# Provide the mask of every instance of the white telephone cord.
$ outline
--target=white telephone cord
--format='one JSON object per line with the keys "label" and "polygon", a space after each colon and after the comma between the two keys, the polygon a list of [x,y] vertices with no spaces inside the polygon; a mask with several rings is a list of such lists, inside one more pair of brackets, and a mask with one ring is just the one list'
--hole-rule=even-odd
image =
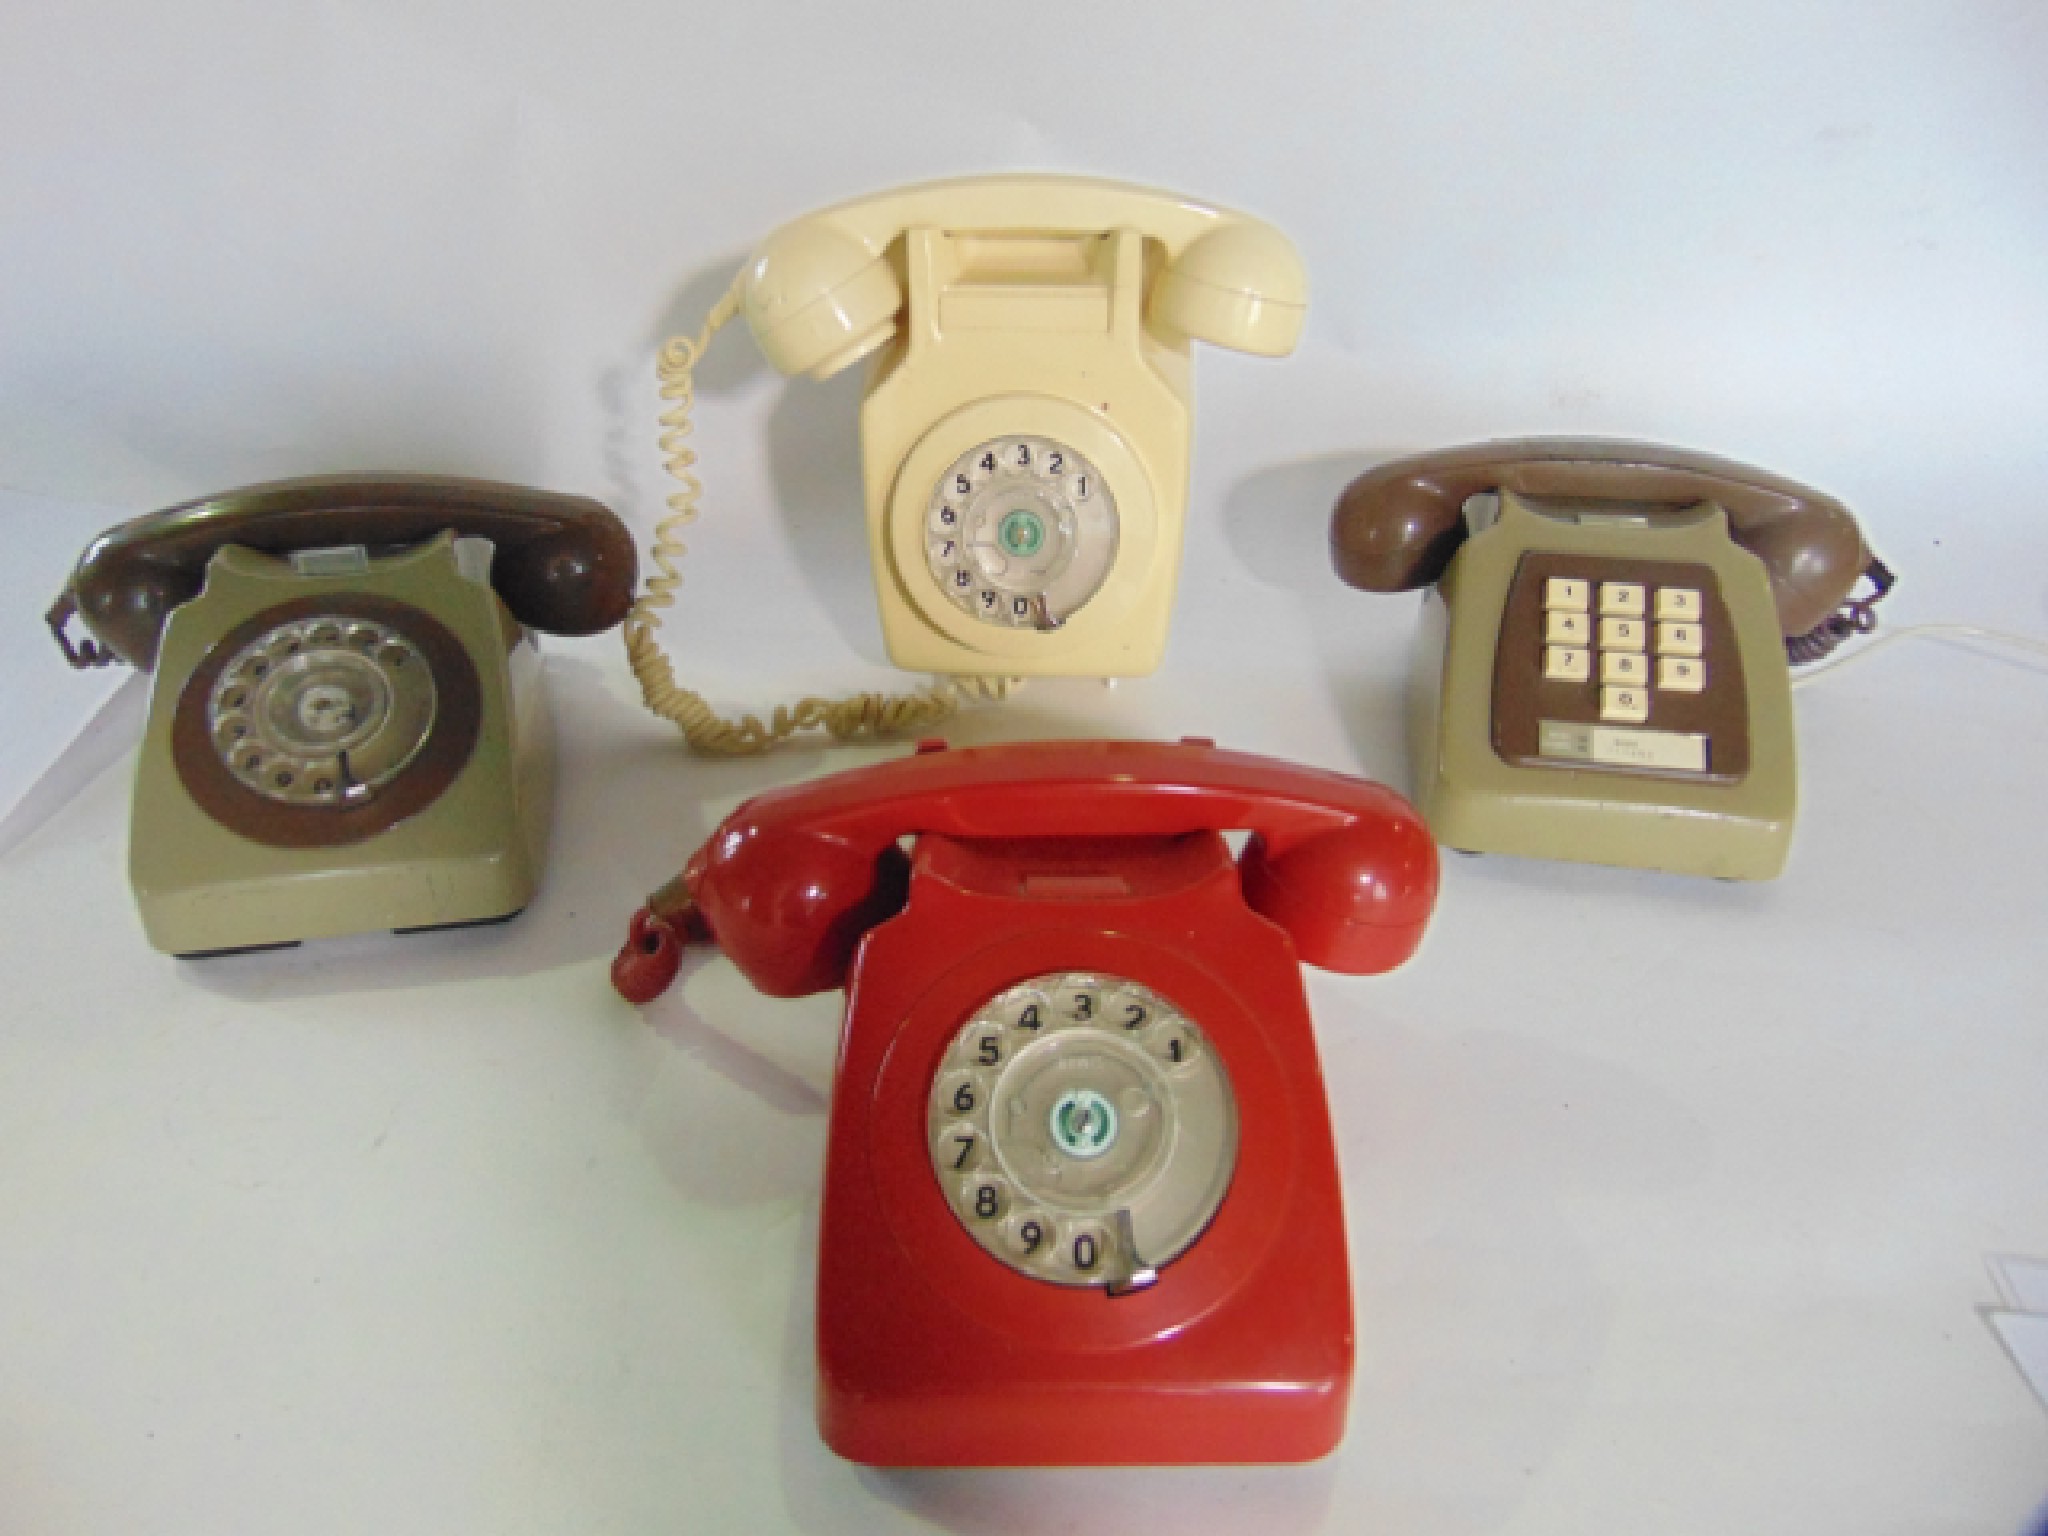
{"label": "white telephone cord", "polygon": [[714,334],[739,312],[742,284],[737,280],[713,307],[695,338],[674,337],[663,346],[657,365],[661,398],[670,404],[661,417],[660,447],[667,469],[680,485],[668,498],[670,513],[656,526],[646,586],[622,626],[629,662],[650,710],[680,727],[690,748],[703,754],[735,756],[759,753],[805,729],[822,729],[838,740],[908,733],[935,725],[955,712],[963,701],[1001,701],[1018,681],[1010,678],[943,678],[910,694],[861,693],[837,699],[810,697],[774,709],[767,723],[752,713],[733,718],[721,717],[700,694],[680,685],[655,633],[661,626],[660,610],[671,606],[682,579],[677,564],[687,550],[679,533],[696,519],[702,486],[694,470],[698,455],[688,442],[693,431],[694,369]]}
{"label": "white telephone cord", "polygon": [[1799,688],[1821,680],[1897,641],[1916,636],[1940,636],[1988,641],[2041,655],[2048,655],[2048,641],[2015,633],[1960,623],[1931,622],[1890,629],[1864,644],[1843,652],[1837,660],[1793,674],[1792,687]]}

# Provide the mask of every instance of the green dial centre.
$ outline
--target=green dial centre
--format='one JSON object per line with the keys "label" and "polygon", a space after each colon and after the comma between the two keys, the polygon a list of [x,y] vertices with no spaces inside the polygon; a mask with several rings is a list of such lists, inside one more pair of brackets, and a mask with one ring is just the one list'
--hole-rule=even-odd
{"label": "green dial centre", "polygon": [[1022,558],[1027,558],[1037,553],[1045,542],[1046,532],[1044,521],[1037,512],[1020,508],[1009,512],[1003,518],[998,529],[998,540],[1006,553]]}
{"label": "green dial centre", "polygon": [[1117,1136],[1117,1115],[1114,1107],[1104,1095],[1094,1090],[1083,1088],[1064,1092],[1052,1107],[1049,1127],[1053,1140],[1062,1152],[1075,1158],[1092,1159],[1107,1151]]}

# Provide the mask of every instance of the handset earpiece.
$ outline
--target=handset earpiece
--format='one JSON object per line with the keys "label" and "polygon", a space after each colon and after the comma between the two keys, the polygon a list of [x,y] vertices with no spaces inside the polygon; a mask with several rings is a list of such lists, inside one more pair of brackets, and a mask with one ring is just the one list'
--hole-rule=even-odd
{"label": "handset earpiece", "polygon": [[909,860],[891,840],[877,846],[783,827],[768,827],[747,818],[744,807],[693,855],[681,873],[650,896],[630,921],[629,936],[612,963],[613,987],[629,1002],[642,1005],[663,994],[679,974],[685,941],[713,942],[763,994],[795,998],[843,986],[861,938],[870,928],[901,910],[908,895]]}
{"label": "handset earpiece", "polygon": [[[204,568],[151,560],[145,554],[113,549],[104,536],[89,549],[46,617],[54,635],[72,666],[82,669],[107,665],[118,659],[146,672],[153,670],[161,638],[172,610],[195,598],[203,587]],[[68,620],[76,613],[94,638],[74,647],[67,637]]]}
{"label": "handset earpiece", "polygon": [[569,635],[598,634],[620,623],[632,605],[637,575],[637,555],[629,534],[608,514],[602,519],[591,517],[530,538],[501,537],[494,555],[491,580],[509,609],[522,624],[549,633]]}
{"label": "handset earpiece", "polygon": [[1421,821],[1403,805],[1400,813],[1364,817],[1293,843],[1276,853],[1265,834],[1254,833],[1240,858],[1240,876],[1247,905],[1289,932],[1299,957],[1310,965],[1347,974],[1377,974],[1403,963],[1417,948],[1437,895],[1438,867],[1434,843]]}
{"label": "handset earpiece", "polygon": [[751,264],[744,283],[743,312],[764,355],[782,372],[827,379],[883,344],[894,334],[904,300],[903,289],[886,257],[839,228],[813,220],[785,227],[765,240]]}
{"label": "handset earpiece", "polygon": [[1436,583],[1467,536],[1464,503],[1482,487],[1417,468],[1414,460],[1404,460],[1368,471],[1349,484],[1335,505],[1330,534],[1332,560],[1338,574],[1349,586],[1391,594]]}
{"label": "handset earpiece", "polygon": [[1285,356],[1296,347],[1308,303],[1305,272],[1291,242],[1275,228],[1252,220],[1231,220],[1197,237],[1169,263],[1156,284],[1147,315],[1155,327],[1230,349],[1270,357]]}
{"label": "handset earpiece", "polygon": [[842,987],[860,939],[872,926],[901,910],[908,891],[908,858],[891,840],[876,847],[858,840],[754,824],[736,816],[692,858],[682,877],[697,919],[707,926],[719,947],[765,995],[793,998]]}
{"label": "handset earpiece", "polygon": [[1848,596],[1873,560],[1854,519],[1840,504],[1816,494],[1789,509],[1769,516],[1756,516],[1736,497],[1724,498],[1732,538],[1764,564],[1781,629],[1788,638],[1804,636],[1824,624]]}
{"label": "handset earpiece", "polygon": [[667,469],[679,484],[654,532],[647,585],[622,626],[629,661],[649,710],[676,725],[694,750],[719,756],[760,752],[803,729],[822,728],[840,741],[915,729],[947,717],[964,697],[1002,698],[1008,680],[940,680],[907,694],[865,692],[841,698],[805,698],[764,718],[754,714],[722,717],[701,694],[680,684],[656,633],[680,583],[681,530],[696,518],[702,487],[694,469],[698,455],[691,443],[696,367],[713,336],[741,312],[764,355],[782,372],[826,379],[885,344],[896,332],[905,292],[885,251],[894,233],[864,237],[834,218],[813,216],[769,235],[747,268],[712,307],[697,335],[673,337],[662,349],[657,366],[663,401],[661,448]]}

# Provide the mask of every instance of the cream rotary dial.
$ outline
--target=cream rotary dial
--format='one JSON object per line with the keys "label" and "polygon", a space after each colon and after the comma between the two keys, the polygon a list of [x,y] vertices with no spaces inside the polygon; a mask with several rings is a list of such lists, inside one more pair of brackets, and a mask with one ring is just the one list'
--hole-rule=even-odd
{"label": "cream rotary dial", "polygon": [[1222,1061],[1191,1020],[1162,995],[1129,979],[1098,972],[1056,972],[1032,978],[989,999],[959,1030],[946,1050],[928,1101],[927,1135],[933,1171],[954,1214],[978,1244],[1010,1268],[1036,1279],[1069,1286],[1101,1286],[1114,1293],[1144,1287],[1200,1237],[1222,1202],[1236,1162],[1236,1104]]}
{"label": "cream rotary dial", "polygon": [[1118,542],[1116,500],[1095,466],[1077,451],[1051,438],[1027,435],[991,439],[963,454],[941,475],[926,508],[925,551],[932,578],[956,606],[983,622],[1004,627],[1049,631],[1059,628],[1100,590],[1115,560]]}
{"label": "cream rotary dial", "polygon": [[289,805],[352,805],[362,802],[401,773],[424,745],[436,718],[437,693],[429,662],[409,638],[387,625],[354,616],[314,616],[276,625],[245,645],[223,669],[207,700],[208,735],[223,765],[241,785],[270,800]]}

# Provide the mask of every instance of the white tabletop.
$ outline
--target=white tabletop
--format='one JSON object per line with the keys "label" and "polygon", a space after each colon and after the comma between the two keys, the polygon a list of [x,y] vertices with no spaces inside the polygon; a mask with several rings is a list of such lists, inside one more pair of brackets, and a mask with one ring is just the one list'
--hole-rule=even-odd
{"label": "white tabletop", "polygon": [[[690,759],[636,708],[620,657],[603,641],[552,646],[562,763],[554,867],[534,907],[508,927],[437,936],[361,938],[212,963],[171,962],[145,948],[123,882],[128,710],[58,764],[73,792],[0,861],[9,979],[0,1070],[0,1530],[1060,1530],[1104,1524],[1195,1530],[2014,1530],[2042,1490],[2048,1420],[1978,1312],[1998,1302],[1986,1256],[2048,1250],[2047,974],[2037,935],[2048,826],[2034,798],[2047,739],[2037,670],[1944,642],[1907,642],[1799,695],[1805,807],[1789,872],[1768,886],[1450,855],[1434,928],[1413,963],[1376,980],[1308,975],[1343,1167],[1359,1350],[1349,1434],[1335,1458],[1298,1470],[874,1473],[837,1461],[814,1432],[811,1302],[837,995],[769,1002],[713,958],[642,1015],[611,995],[605,971],[629,910],[745,792],[877,756],[845,748],[718,765]],[[1227,743],[1343,767],[1363,735],[1379,772],[1398,775],[1394,714],[1407,603],[1334,591],[1365,641],[1350,672],[1265,664],[1257,681],[1174,676],[1119,688],[1053,683],[959,723],[956,742],[1041,734],[1218,735]]]}

